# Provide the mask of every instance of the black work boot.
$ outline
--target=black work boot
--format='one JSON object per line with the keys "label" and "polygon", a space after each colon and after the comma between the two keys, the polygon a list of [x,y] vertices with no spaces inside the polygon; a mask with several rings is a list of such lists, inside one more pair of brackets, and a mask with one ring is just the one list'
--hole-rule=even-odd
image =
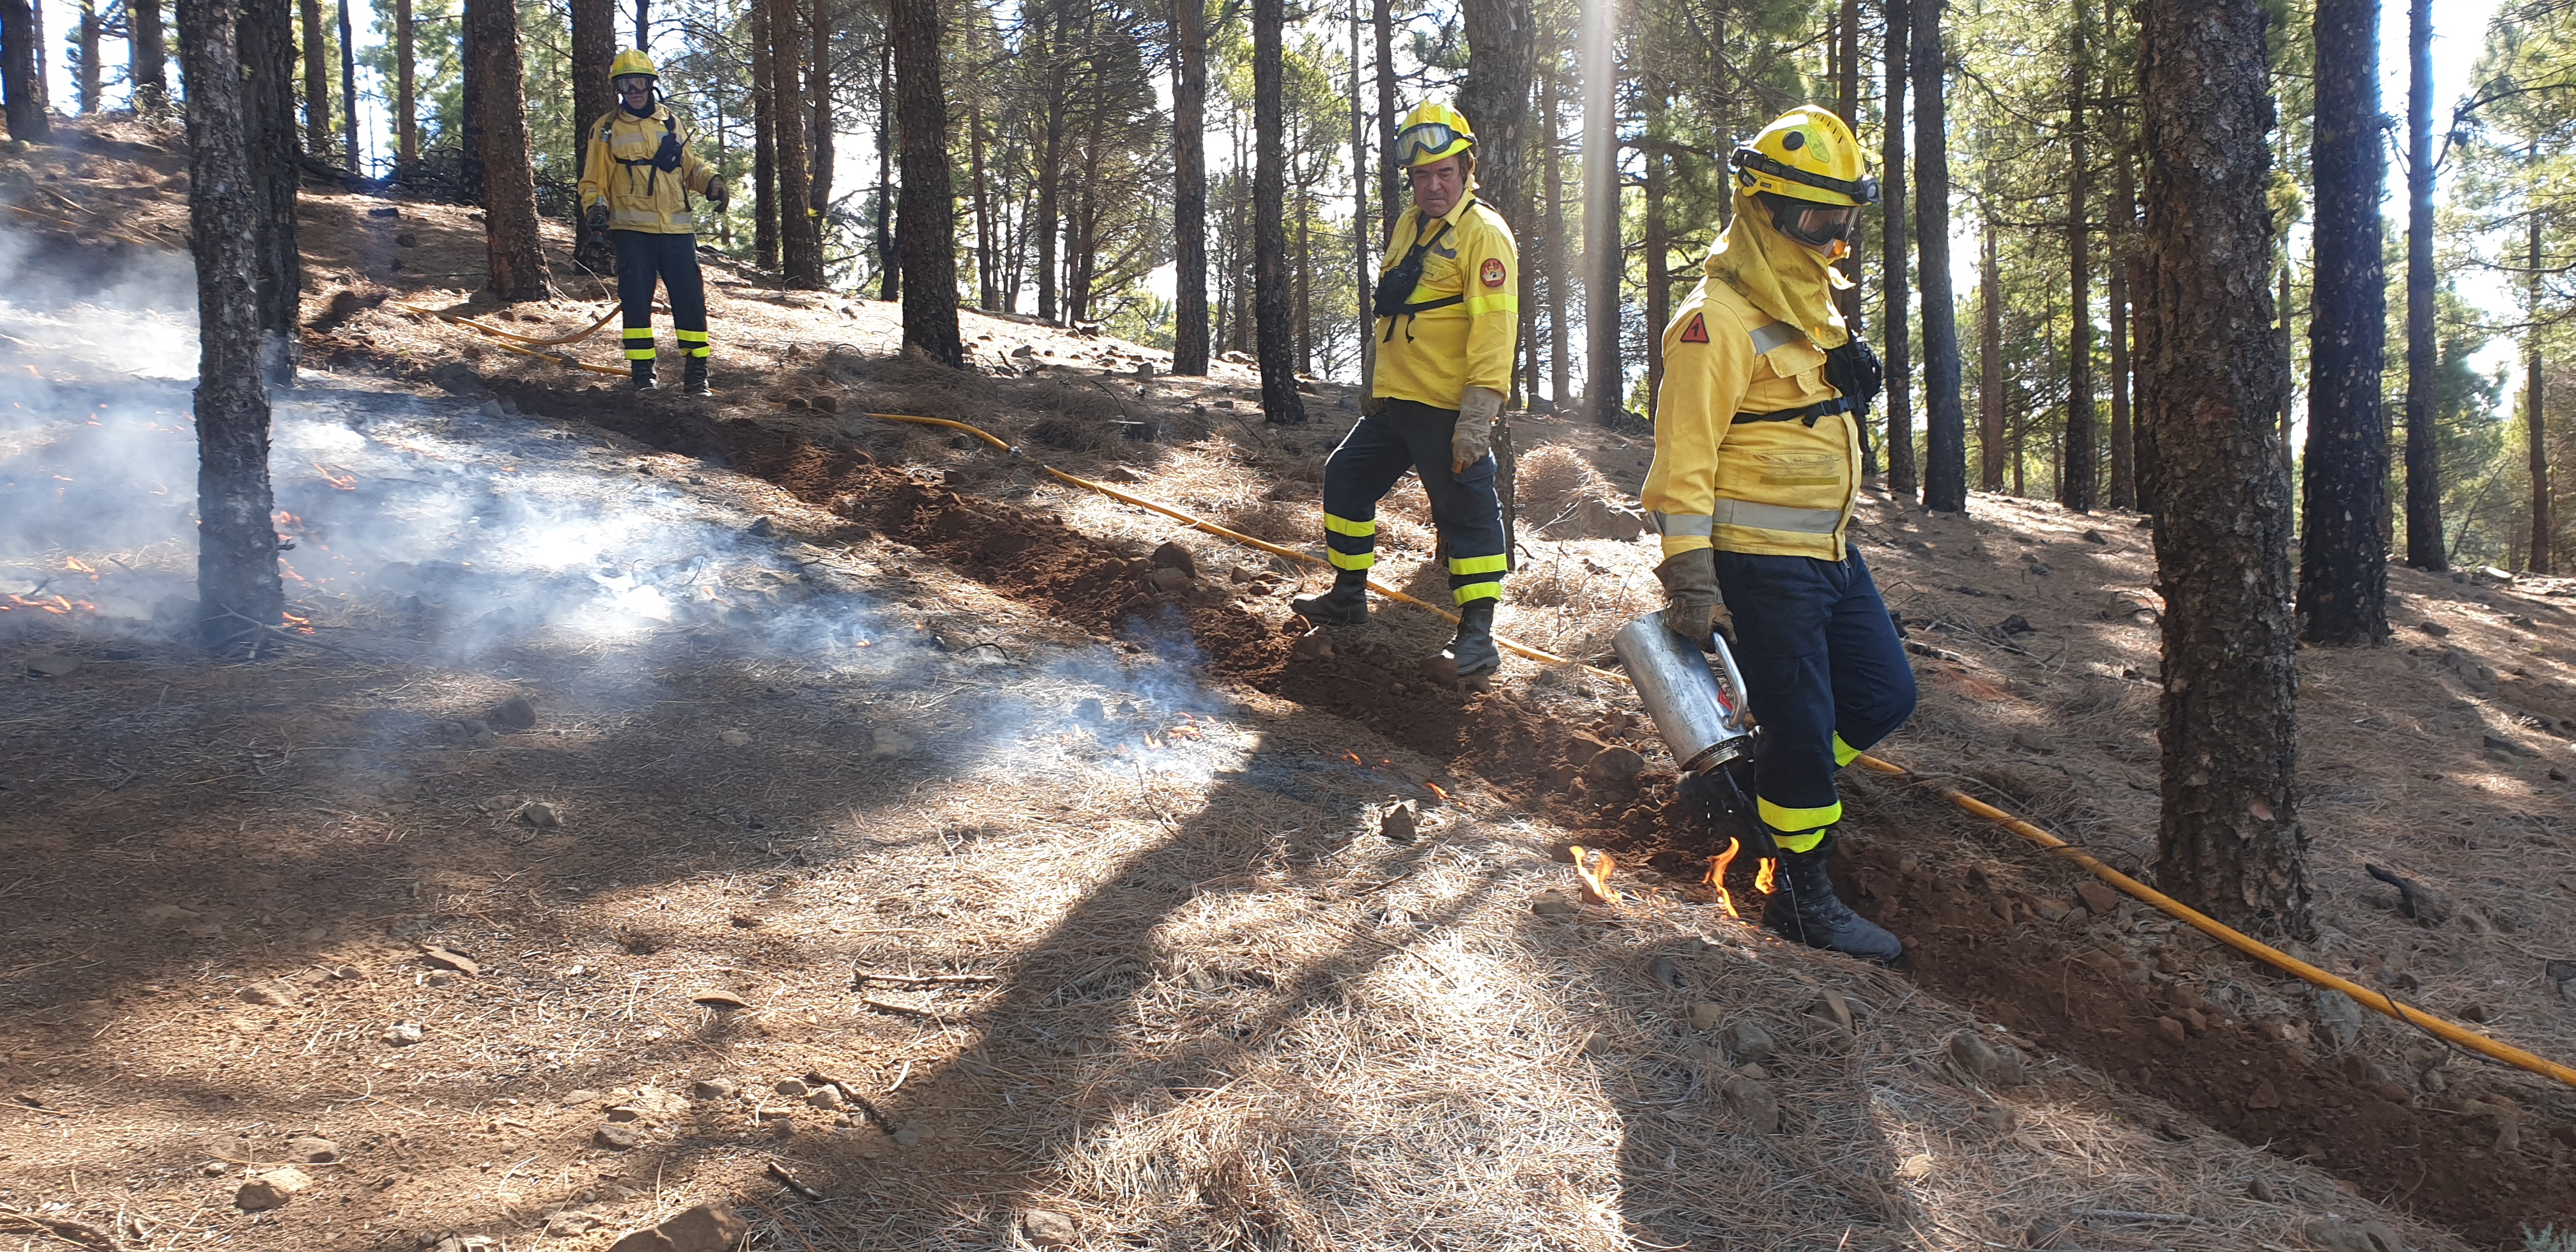
{"label": "black work boot", "polygon": [[1319,624],[1333,626],[1362,626],[1368,622],[1365,571],[1337,570],[1333,588],[1324,594],[1295,597],[1289,606],[1293,612]]}
{"label": "black work boot", "polygon": [[1782,852],[1778,858],[1779,874],[1764,910],[1764,927],[1795,941],[1881,964],[1891,964],[1903,955],[1903,945],[1893,934],[1853,912],[1836,897],[1826,869],[1833,841],[1831,836],[1808,853]]}
{"label": "black work boot", "polygon": [[708,381],[708,360],[703,357],[691,356],[684,359],[684,393],[695,396],[707,396],[712,394]]}
{"label": "black work boot", "polygon": [[1498,602],[1493,596],[1470,601],[1460,606],[1458,633],[1441,656],[1453,664],[1458,677],[1464,679],[1492,672],[1499,668],[1499,652],[1492,635],[1492,624]]}
{"label": "black work boot", "polygon": [[630,360],[630,371],[633,388],[637,390],[657,390],[655,362],[649,359]]}

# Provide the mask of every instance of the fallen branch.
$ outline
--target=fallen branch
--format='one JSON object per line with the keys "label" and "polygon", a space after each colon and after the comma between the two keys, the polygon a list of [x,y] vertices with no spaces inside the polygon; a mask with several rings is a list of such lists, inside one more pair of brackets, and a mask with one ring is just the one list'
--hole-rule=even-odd
{"label": "fallen branch", "polygon": [[999,981],[999,976],[978,974],[904,975],[861,970],[854,973],[854,989],[862,988],[869,982],[885,982],[906,985],[965,984],[987,984]]}
{"label": "fallen branch", "polygon": [[767,1164],[766,1171],[768,1176],[799,1196],[811,1200],[821,1200],[825,1198],[823,1193],[797,1179],[788,1171],[774,1160]]}

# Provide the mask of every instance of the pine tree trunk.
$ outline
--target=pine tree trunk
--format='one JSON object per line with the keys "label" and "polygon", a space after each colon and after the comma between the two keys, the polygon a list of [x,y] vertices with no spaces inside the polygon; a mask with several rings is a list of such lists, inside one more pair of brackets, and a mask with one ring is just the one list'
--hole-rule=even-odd
{"label": "pine tree trunk", "polygon": [[[2125,133],[2120,140],[2114,175],[2114,189],[2106,253],[2110,343],[2111,463],[2109,503],[2113,508],[2126,509],[2139,506],[2133,438],[2133,390],[2130,315],[2131,269],[2135,262],[2135,218],[2134,145]],[[2106,0],[2106,6],[2118,4],[2118,0]]]}
{"label": "pine tree trunk", "polygon": [[749,6],[751,27],[754,125],[755,261],[761,267],[774,272],[780,268],[780,221],[777,166],[775,57],[766,0],[754,0]]}
{"label": "pine tree trunk", "polygon": [[1003,309],[998,278],[999,251],[991,194],[987,182],[987,139],[982,108],[985,96],[980,74],[990,69],[979,57],[981,39],[986,30],[984,13],[977,11],[968,16],[968,64],[978,72],[978,83],[967,92],[971,201],[976,231],[976,251],[978,308],[987,312]]}
{"label": "pine tree trunk", "polygon": [[2410,0],[2409,60],[2410,64],[2407,268],[2406,519],[2408,565],[2435,572],[2447,568],[2441,509],[2441,478],[2438,442],[2438,355],[2434,258],[2432,99],[2435,88],[2431,66],[2431,0]]}
{"label": "pine tree trunk", "polygon": [[1915,0],[1916,29],[1911,33],[1916,139],[1916,234],[1921,270],[1925,443],[1922,499],[1928,509],[1958,512],[1966,508],[1965,414],[1961,391],[1961,363],[1950,261],[1949,180],[1946,137],[1946,52],[1940,22],[1945,0]]}
{"label": "pine tree trunk", "polygon": [[2386,158],[2380,129],[2378,0],[2318,0],[2315,13],[2317,64],[2313,170],[2315,214],[2308,420],[2297,610],[2303,641],[2336,646],[2374,645],[2387,639],[2386,593],[2388,433],[2382,398],[2386,331],[2386,300],[2380,200],[2386,181]]}
{"label": "pine tree trunk", "polygon": [[1392,43],[1392,0],[1373,0],[1379,135],[1380,228],[1390,233],[1405,204],[1405,175],[1395,164],[1394,147],[1399,114],[1397,108],[1397,76]]}
{"label": "pine tree trunk", "polygon": [[635,0],[634,9],[633,47],[640,49],[649,49],[651,45],[650,35],[649,0]]}
{"label": "pine tree trunk", "polygon": [[899,235],[902,245],[904,343],[953,368],[963,368],[965,360],[958,318],[955,265],[954,210],[947,147],[947,107],[942,78],[939,0],[889,0],[889,33],[894,52],[902,149]]}
{"label": "pine tree trunk", "polygon": [[[1645,250],[1647,386],[1645,394],[1649,419],[1653,417],[1665,369],[1661,342],[1662,330],[1671,313],[1666,262],[1670,244],[1664,208],[1666,152],[1650,140],[1643,151],[1644,239]],[[1663,106],[1661,84],[1648,84],[1647,95],[1649,112],[1648,135],[1655,134]]]}
{"label": "pine tree trunk", "polygon": [[1615,56],[1615,4],[1608,0],[1592,0],[1584,6],[1580,44],[1583,84],[1584,283],[1586,347],[1584,401],[1592,421],[1605,425],[1624,413],[1619,335],[1620,279],[1624,270],[1615,107],[1617,72]]}
{"label": "pine tree trunk", "polygon": [[896,144],[896,116],[900,108],[894,88],[894,57],[891,39],[881,47],[879,99],[880,103],[877,142],[880,155],[874,241],[880,276],[879,299],[890,302],[900,301],[902,273],[892,217],[895,197],[893,155]]}
{"label": "pine tree trunk", "polygon": [[801,58],[799,7],[795,0],[761,0],[768,5],[775,93],[773,130],[777,149],[784,287],[796,290],[821,290],[825,284],[818,220],[811,211],[811,183],[807,161],[805,100],[796,63]]}
{"label": "pine tree trunk", "polygon": [[197,619],[201,640],[208,648],[231,656],[255,651],[281,619],[284,605],[269,470],[270,404],[263,378],[263,339],[256,244],[267,205],[253,174],[238,39],[243,22],[230,0],[181,0],[178,11],[190,156],[191,249],[197,271],[200,326],[200,372],[193,410],[200,443]]}
{"label": "pine tree trunk", "polygon": [[1311,225],[1313,213],[1305,188],[1301,185],[1297,203],[1297,239],[1294,253],[1293,298],[1296,310],[1295,334],[1297,373],[1306,377],[1314,375],[1313,356],[1314,343],[1311,268]]}
{"label": "pine tree trunk", "polygon": [[[829,37],[835,14],[829,0],[813,0],[809,11],[811,50],[807,94],[813,112],[809,164],[809,193],[819,239],[827,231],[836,163],[835,119]],[[828,251],[828,242],[818,242],[818,248]],[[889,81],[885,88],[893,91],[895,85]]]}
{"label": "pine tree trunk", "polygon": [[39,110],[51,115],[50,74],[50,58],[40,51],[49,47],[42,0],[32,0],[30,9],[32,33],[31,46],[39,51],[34,60],[34,94]]}
{"label": "pine tree trunk", "polygon": [[1980,402],[1981,416],[1980,479],[1982,491],[1997,492],[2003,488],[2006,459],[2004,420],[2005,383],[2001,363],[2002,344],[2001,287],[1996,226],[1990,214],[1984,224],[1980,292]]}
{"label": "pine tree trunk", "polygon": [[[2091,233],[2087,219],[2090,209],[2090,157],[2086,107],[2091,75],[2087,44],[2088,6],[2078,0],[2073,14],[2066,138],[2069,164],[2066,234],[2070,287],[2069,387],[2064,438],[2064,468],[2057,501],[2072,512],[2090,513],[2096,505],[2098,439],[2093,371],[2092,280]],[[1928,280],[1931,262],[1925,259]]]}
{"label": "pine tree trunk", "polygon": [[2295,446],[2292,440],[2293,402],[2297,392],[2295,370],[2295,340],[2292,275],[2285,245],[2280,259],[2278,301],[2279,313],[2276,331],[2279,342],[2279,357],[2283,377],[2281,387],[2283,403],[2278,420],[2278,456],[2285,469],[2294,467]]}
{"label": "pine tree trunk", "polygon": [[545,299],[549,296],[547,271],[542,258],[534,198],[534,178],[526,120],[516,7],[512,0],[465,0],[462,24],[468,76],[476,78],[486,184],[487,292],[505,303]]}
{"label": "pine tree trunk", "polygon": [[395,29],[396,90],[394,104],[394,118],[398,147],[398,171],[406,172],[416,167],[419,159],[415,66],[416,58],[416,29],[411,0],[396,0]]}
{"label": "pine tree trunk", "polygon": [[354,42],[349,0],[340,0],[336,8],[340,50],[340,74],[343,148],[348,168],[354,173],[364,175],[364,159],[360,141],[355,72]]}
{"label": "pine tree trunk", "polygon": [[4,96],[10,136],[22,142],[44,142],[50,138],[50,128],[37,80],[39,61],[35,54],[34,14],[29,0],[0,0],[0,96]]}
{"label": "pine tree trunk", "polygon": [[168,109],[167,48],[160,0],[126,0],[127,23],[129,36],[129,71],[136,110],[144,115],[157,115]]}
{"label": "pine tree trunk", "polygon": [[2161,812],[2156,872],[2159,887],[2238,928],[2304,938],[2311,931],[2305,837],[2297,811],[2294,641],[2289,606],[2290,495],[2287,474],[2272,468],[2273,423],[2284,399],[2279,346],[2263,281],[2271,260],[2270,153],[2244,136],[2271,134],[2273,124],[2262,0],[2141,0],[2138,48],[2143,151],[2147,154],[2145,276],[2138,322],[2148,385],[2141,386],[2143,467],[2159,509],[2153,535],[2165,600]]}
{"label": "pine tree trunk", "polygon": [[1036,166],[1032,173],[1038,184],[1036,274],[1038,290],[1038,318],[1054,323],[1060,316],[1059,300],[1058,243],[1061,220],[1061,192],[1066,93],[1063,78],[1064,17],[1060,1],[1036,20],[1038,56],[1047,69],[1043,100],[1044,114]]}
{"label": "pine tree trunk", "polygon": [[2548,477],[2545,392],[2542,336],[2543,262],[2541,213],[2535,208],[2528,217],[2526,258],[2528,317],[2533,324],[2525,347],[2528,388],[2525,410],[2528,473],[2530,492],[2529,527],[2531,543],[2525,568],[2536,574],[2553,574],[2554,529]]}
{"label": "pine tree trunk", "polygon": [[1543,255],[1550,348],[1549,355],[1550,399],[1559,414],[1570,413],[1571,334],[1568,319],[1570,277],[1565,258],[1564,190],[1562,176],[1563,154],[1556,86],[1559,79],[1552,68],[1541,78],[1543,164],[1544,224]]}
{"label": "pine tree trunk", "polygon": [[[1369,246],[1371,214],[1370,209],[1366,126],[1362,103],[1361,72],[1361,27],[1356,0],[1346,0],[1346,19],[1349,25],[1350,67],[1348,98],[1353,205],[1352,238],[1356,329],[1360,366],[1360,382],[1364,394],[1373,377],[1376,345],[1370,306],[1372,282]],[[1525,325],[1531,303],[1527,296],[1529,277],[1526,265],[1520,275]]]}
{"label": "pine tree trunk", "polygon": [[78,0],[78,14],[75,25],[75,43],[78,62],[77,73],[78,111],[84,115],[97,112],[101,106],[103,78],[100,60],[101,25],[96,6],[97,0]]}
{"label": "pine tree trunk", "polygon": [[1206,156],[1205,152],[1206,42],[1204,0],[1171,0],[1174,41],[1174,134],[1176,303],[1173,373],[1200,377],[1208,372],[1210,359],[1208,291]]}
{"label": "pine tree trunk", "polygon": [[1523,145],[1535,54],[1535,21],[1529,0],[1460,0],[1461,20],[1470,52],[1467,74],[1455,101],[1476,134],[1476,181],[1480,184],[1479,198],[1499,212],[1508,213],[1524,194]]}
{"label": "pine tree trunk", "polygon": [[[596,128],[619,106],[609,76],[617,48],[617,8],[615,0],[569,0],[570,82],[573,103],[572,160],[576,169],[586,158]],[[614,266],[605,231],[592,231],[586,223],[587,213],[575,212],[575,261],[597,273],[608,273]]]}
{"label": "pine tree trunk", "polygon": [[1905,102],[1911,51],[1909,0],[1883,0],[1885,27],[1882,159],[1882,240],[1885,390],[1887,475],[1891,494],[1901,500],[1914,499],[1918,486],[1913,451],[1909,303],[1908,212],[1906,167]]}
{"label": "pine tree trunk", "polygon": [[467,203],[480,206],[485,203],[487,195],[483,158],[482,110],[479,101],[480,77],[471,71],[471,56],[463,56],[465,72],[461,74],[461,141],[459,145],[459,192]]}
{"label": "pine tree trunk", "polygon": [[1860,51],[1860,0],[1840,0],[1836,27],[1837,53],[1836,73],[1837,101],[1836,112],[1857,136],[1859,132],[1858,114],[1860,83],[1859,73]]}
{"label": "pine tree trunk", "polygon": [[303,98],[305,113],[305,152],[328,161],[333,154],[332,125],[326,40],[323,29],[320,0],[300,0],[299,7],[302,42]]}
{"label": "pine tree trunk", "polygon": [[1283,218],[1286,164],[1282,53],[1285,0],[1252,0],[1254,102],[1256,141],[1254,172],[1254,268],[1256,343],[1265,419],[1274,424],[1301,424],[1307,419],[1293,369],[1292,316]]}
{"label": "pine tree trunk", "polygon": [[263,330],[263,369],[271,385],[291,384],[300,340],[301,259],[296,230],[300,177],[295,88],[297,58],[293,41],[294,14],[288,0],[248,0],[237,7],[236,47],[243,75],[243,111],[251,186],[260,206],[252,216],[259,327]]}

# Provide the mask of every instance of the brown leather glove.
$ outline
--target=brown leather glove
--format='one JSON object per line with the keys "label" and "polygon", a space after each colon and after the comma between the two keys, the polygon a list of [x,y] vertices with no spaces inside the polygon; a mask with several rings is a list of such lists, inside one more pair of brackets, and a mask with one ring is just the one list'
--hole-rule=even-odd
{"label": "brown leather glove", "polygon": [[1673,555],[1656,568],[1656,576],[1666,591],[1666,604],[1661,618],[1667,627],[1697,645],[1705,646],[1713,635],[1716,616],[1723,604],[1715,571],[1713,549],[1699,548]]}

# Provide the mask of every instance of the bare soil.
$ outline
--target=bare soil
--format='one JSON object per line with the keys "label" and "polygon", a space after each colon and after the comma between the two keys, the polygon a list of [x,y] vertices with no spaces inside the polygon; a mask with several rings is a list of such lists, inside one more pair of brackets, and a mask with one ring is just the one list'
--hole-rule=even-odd
{"label": "bare soil", "polygon": [[[1880,972],[1789,948],[1728,917],[1699,881],[1718,840],[1672,806],[1670,762],[1615,681],[1512,660],[1491,692],[1450,691],[1420,669],[1446,625],[1401,607],[1303,657],[1285,602],[1308,572],[1032,474],[1041,460],[1298,545],[1348,396],[1318,383],[1308,429],[1262,427],[1248,369],[1173,380],[1150,349],[969,313],[976,371],[956,376],[899,356],[890,305],[770,291],[747,269],[717,278],[717,401],[633,394],[402,310],[471,305],[481,239],[466,210],[307,190],[308,369],[293,420],[359,432],[394,473],[280,456],[281,505],[309,518],[430,515],[439,500],[536,501],[575,531],[633,523],[690,555],[679,574],[617,573],[676,607],[622,635],[573,630],[606,568],[430,574],[456,530],[402,531],[425,548],[379,561],[356,521],[304,529],[299,636],[260,664],[214,664],[150,623],[153,594],[187,582],[185,542],[82,530],[148,489],[19,473],[185,408],[182,382],[115,372],[136,342],[75,342],[185,222],[172,138],[116,122],[73,144],[0,157],[39,275],[101,280],[4,344],[25,424],[0,445],[0,534],[0,573],[43,572],[0,617],[0,803],[0,1234],[105,1247],[419,1248],[449,1237],[590,1248],[705,1199],[740,1205],[760,1247],[1014,1247],[1060,1212],[1085,1247],[2326,1247],[2321,1221],[2388,1221],[2413,1247],[2518,1247],[2522,1227],[2576,1223],[2576,1100],[2273,977],[1924,794],[1858,775],[1838,875],[1858,905],[1909,940],[1906,968]],[[2566,830],[2576,695],[2569,585],[2396,574],[2390,647],[2302,654],[2303,772],[2325,931],[2305,957],[2564,1061],[2576,1005],[2543,971],[2576,931],[2576,856]],[[1883,754],[1982,795],[2142,873],[2154,854],[2156,654],[2151,553],[2135,518],[1977,495],[1965,520],[1866,503],[1862,542],[1916,649],[1925,705]],[[1583,659],[1655,597],[1648,544],[1593,537],[1626,499],[1525,535],[1503,631]],[[1519,442],[1571,452],[1608,492],[1634,493],[1645,441],[1520,416]],[[1628,901],[1539,915],[1570,844],[1613,849]],[[1389,503],[1382,578],[1435,588],[1429,521],[1401,490]],[[1587,782],[1564,755],[1577,731],[1647,755],[1634,784]],[[265,1213],[235,1207],[244,1182],[293,1160],[315,1185]],[[950,416],[1004,434],[1023,458],[866,413]],[[601,306],[567,301],[512,311],[530,337],[578,331]],[[2439,912],[2409,919],[2362,865],[2390,866],[2438,895]],[[1961,1067],[1960,1033],[2020,1046],[2025,1075]],[[1157,584],[1154,552],[1188,550],[1197,577]],[[477,550],[506,565],[534,542],[501,535]],[[1815,1009],[1828,988],[1855,1006],[1849,1030]],[[1420,824],[1412,844],[1380,833],[1398,804]],[[1736,1022],[1763,1025],[1776,1047],[1737,1048]]]}

